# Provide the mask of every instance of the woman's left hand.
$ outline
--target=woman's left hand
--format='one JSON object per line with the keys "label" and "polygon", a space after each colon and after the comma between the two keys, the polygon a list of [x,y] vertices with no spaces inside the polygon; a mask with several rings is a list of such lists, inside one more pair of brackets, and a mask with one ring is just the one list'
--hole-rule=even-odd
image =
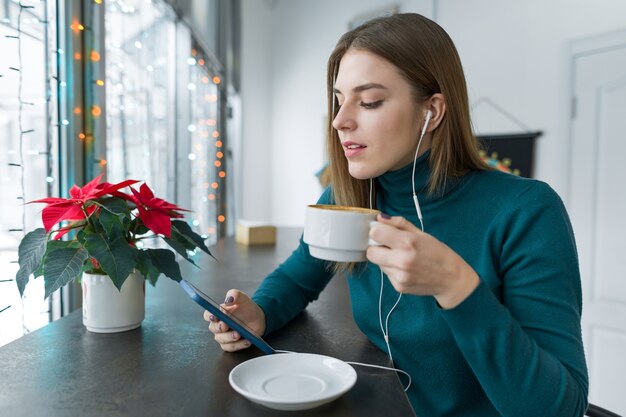
{"label": "woman's left hand", "polygon": [[372,226],[369,237],[384,246],[370,246],[367,251],[368,260],[380,266],[389,279],[396,291],[407,294],[434,296],[441,307],[447,309],[455,307],[468,297],[478,285],[480,280],[476,272],[459,255],[446,245],[427,233],[423,232],[414,225],[402,217],[386,218],[382,215],[378,215],[378,224]]}

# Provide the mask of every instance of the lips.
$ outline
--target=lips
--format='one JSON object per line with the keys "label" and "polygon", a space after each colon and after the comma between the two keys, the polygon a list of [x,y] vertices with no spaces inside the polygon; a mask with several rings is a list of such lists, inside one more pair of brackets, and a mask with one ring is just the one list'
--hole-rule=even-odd
{"label": "lips", "polygon": [[368,146],[363,145],[350,141],[346,141],[341,143],[344,148],[345,156],[348,157],[352,157],[357,155],[364,151],[367,147]]}

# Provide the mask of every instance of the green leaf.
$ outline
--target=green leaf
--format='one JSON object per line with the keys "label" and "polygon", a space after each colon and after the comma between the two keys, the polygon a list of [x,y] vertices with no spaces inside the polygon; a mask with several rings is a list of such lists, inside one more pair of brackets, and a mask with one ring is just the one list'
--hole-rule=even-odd
{"label": "green leaf", "polygon": [[129,228],[134,231],[135,236],[139,236],[147,234],[147,233],[151,231],[143,224],[139,218],[134,218],[136,219],[133,219]]}
{"label": "green leaf", "polygon": [[138,259],[137,268],[150,282],[154,287],[160,274],[160,272],[152,263],[150,255],[144,250],[138,250]]}
{"label": "green leaf", "polygon": [[20,267],[16,275],[16,281],[20,295],[22,296],[26,285],[28,282],[31,274],[40,268],[46,248],[46,244],[48,240],[48,236],[43,228],[38,228],[27,234],[22,240],[18,249],[18,262]]}
{"label": "green leaf", "polygon": [[181,235],[193,243],[194,247],[197,247],[215,259],[204,242],[204,240],[201,236],[194,232],[193,232],[191,228],[185,221],[176,220],[172,222],[172,230],[176,233]]}
{"label": "green leaf", "polygon": [[195,266],[197,267],[197,264],[189,256],[187,249],[191,250],[195,249],[195,245],[190,247],[189,243],[185,237],[180,234],[176,235],[172,232],[172,236],[175,239],[171,239],[164,237],[165,242],[184,258]]}
{"label": "green leaf", "polygon": [[149,254],[152,264],[162,273],[175,281],[179,282],[182,278],[179,266],[175,259],[174,253],[167,249],[148,249],[144,251]]}
{"label": "green leaf", "polygon": [[112,214],[125,215],[130,213],[130,209],[126,200],[118,197],[107,197],[100,200],[103,211],[106,211]]}
{"label": "green leaf", "polygon": [[110,212],[106,210],[101,210],[99,217],[99,221],[103,228],[108,240],[112,241],[124,235],[124,231],[123,222],[124,215],[120,214],[115,214]]}
{"label": "green leaf", "polygon": [[110,242],[103,233],[86,233],[85,240],[85,247],[91,256],[99,262],[102,269],[112,280],[116,287],[120,289],[128,276],[133,270],[137,263],[137,250],[129,245],[122,236]]}
{"label": "green leaf", "polygon": [[84,262],[88,259],[88,252],[82,247],[71,244],[65,245],[61,245],[56,243],[66,243],[52,241],[48,246],[44,262],[45,264],[44,276],[45,286],[45,299],[55,291],[80,276]]}

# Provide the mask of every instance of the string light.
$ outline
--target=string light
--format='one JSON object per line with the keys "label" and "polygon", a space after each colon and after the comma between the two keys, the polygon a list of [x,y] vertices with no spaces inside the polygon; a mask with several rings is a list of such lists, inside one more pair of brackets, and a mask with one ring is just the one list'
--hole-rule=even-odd
{"label": "string light", "polygon": [[[52,127],[52,112],[49,108],[51,94],[50,83],[51,78],[58,80],[54,75],[50,76],[47,71],[44,83],[46,98],[29,101],[24,100],[23,94],[24,80],[24,71],[22,55],[22,36],[25,32],[21,31],[23,24],[48,24],[47,18],[48,10],[47,2],[44,2],[44,19],[40,20],[31,12],[32,19],[24,18],[23,14],[29,9],[34,9],[35,6],[26,5],[19,1],[12,1],[17,4],[19,9],[17,18],[16,35],[7,35],[6,38],[17,40],[17,67],[9,67],[10,71],[15,71],[18,75],[18,95],[17,100],[18,104],[18,128],[19,132],[18,147],[18,152],[12,149],[7,150],[8,155],[18,154],[19,163],[8,163],[9,167],[19,167],[19,182],[20,192],[16,199],[21,202],[27,201],[25,184],[26,172],[32,172],[26,166],[26,161],[24,157],[24,135],[35,133],[35,129],[24,129],[24,106],[33,106],[38,103],[47,104],[47,125]],[[27,150],[26,154],[30,156],[46,155],[51,159],[51,140],[50,135],[46,133],[46,151],[32,149]],[[22,238],[26,235],[26,206],[22,204],[21,227],[8,229],[9,232],[21,232]],[[25,295],[21,299],[22,306],[21,313],[21,322],[23,334],[30,332],[25,320]],[[51,176],[51,164],[47,164],[45,178],[48,188],[48,196],[51,196],[50,185],[55,179]],[[47,59],[50,59],[49,46],[46,42],[44,46]],[[2,181],[13,182],[12,178],[3,176]],[[0,314],[12,306],[9,305],[0,309]],[[12,21],[8,17],[3,20],[10,25]],[[14,282],[11,280],[0,280],[0,282]],[[7,5],[7,13],[11,11],[10,6]],[[48,32],[48,27],[44,26],[44,32]],[[62,54],[63,50],[56,50],[57,53]],[[12,264],[18,261],[11,261]]]}
{"label": "string light", "polygon": [[91,114],[96,118],[101,116],[102,112],[102,111],[101,107],[97,105],[93,105],[91,110]]}
{"label": "string light", "polygon": [[81,24],[76,20],[74,20],[72,24],[70,26],[71,30],[76,34],[77,34],[85,29],[83,25]]}

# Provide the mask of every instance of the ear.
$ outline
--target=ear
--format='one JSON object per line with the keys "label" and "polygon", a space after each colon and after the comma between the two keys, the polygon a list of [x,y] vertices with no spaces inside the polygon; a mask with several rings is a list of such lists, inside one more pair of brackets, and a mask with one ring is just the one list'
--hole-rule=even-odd
{"label": "ear", "polygon": [[430,98],[426,100],[424,108],[424,115],[421,117],[424,118],[427,111],[430,110],[432,113],[426,132],[431,132],[435,130],[440,124],[445,114],[446,110],[446,104],[444,95],[440,93],[434,93]]}

